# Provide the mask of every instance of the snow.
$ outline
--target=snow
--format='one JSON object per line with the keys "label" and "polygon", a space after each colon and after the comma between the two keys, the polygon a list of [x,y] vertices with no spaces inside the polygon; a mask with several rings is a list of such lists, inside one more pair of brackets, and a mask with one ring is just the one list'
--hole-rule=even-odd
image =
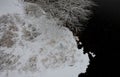
{"label": "snow", "polygon": [[[23,14],[24,10],[23,12],[23,7],[22,2],[19,0],[0,0],[0,16],[4,15],[10,13],[8,14],[15,13]],[[21,5],[20,3],[21,2]]]}
{"label": "snow", "polygon": [[[19,1],[17,0],[2,0],[4,1],[0,1],[0,5],[1,6],[6,8],[4,10],[0,7],[0,10],[2,9],[2,11],[0,11],[0,36],[1,34],[0,40],[1,44],[0,49],[0,77],[77,77],[79,73],[85,73],[88,65],[89,65],[89,61],[88,54],[83,54],[83,49],[84,48],[80,49],[77,48],[77,44],[73,35],[73,34],[68,28],[57,25],[58,21],[52,18],[48,18],[44,11],[35,4],[29,3],[24,3],[24,6],[22,2],[17,2]],[[27,8],[28,10],[23,10],[25,9],[27,4],[27,7],[32,6],[36,7],[37,11],[35,12],[31,10],[30,9],[32,8]],[[22,7],[18,9],[18,5]],[[6,6],[11,4],[11,7]],[[6,10],[10,8],[13,8],[10,10]],[[19,3],[18,4],[17,6],[15,3]],[[38,16],[39,12],[41,14]],[[35,14],[37,14],[37,18],[36,16]],[[3,38],[3,36],[5,37],[7,38]],[[1,39],[3,40],[5,41],[1,41]],[[24,12],[27,11],[28,13]],[[10,45],[7,44],[11,43],[10,44]],[[9,38],[6,37],[11,37]]]}
{"label": "snow", "polygon": [[90,52],[88,53],[94,58],[96,55],[94,53]]}

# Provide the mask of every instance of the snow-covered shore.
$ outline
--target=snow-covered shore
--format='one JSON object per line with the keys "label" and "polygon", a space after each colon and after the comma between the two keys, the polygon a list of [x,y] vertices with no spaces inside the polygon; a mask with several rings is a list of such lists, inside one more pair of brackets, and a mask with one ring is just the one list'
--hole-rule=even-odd
{"label": "snow-covered shore", "polygon": [[[77,44],[73,35],[73,34],[68,28],[64,27],[58,25],[58,21],[49,17],[49,20],[45,12],[39,7],[36,4],[30,3],[19,2],[18,0],[3,0],[5,1],[0,1],[0,49],[0,77],[77,77],[79,73],[83,73],[86,72],[87,66],[89,65],[89,61],[88,54],[83,54],[83,49],[84,48],[80,49],[77,48]],[[38,9],[33,9],[36,8]]]}

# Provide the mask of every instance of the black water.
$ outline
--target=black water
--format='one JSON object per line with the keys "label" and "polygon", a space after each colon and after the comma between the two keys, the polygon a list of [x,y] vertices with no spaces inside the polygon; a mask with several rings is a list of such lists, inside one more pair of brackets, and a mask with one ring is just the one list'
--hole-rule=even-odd
{"label": "black water", "polygon": [[87,73],[83,74],[80,74],[79,77],[119,77],[118,69],[119,65],[119,60],[120,44],[119,40],[120,40],[120,7],[120,0],[93,0],[99,5],[95,7],[94,6],[92,18],[88,21],[87,27],[85,31],[83,31],[82,37],[81,39],[84,47],[85,47],[84,51],[85,53],[91,51],[95,53],[97,57],[93,58],[90,56],[89,56],[91,60],[89,68],[87,69]]}

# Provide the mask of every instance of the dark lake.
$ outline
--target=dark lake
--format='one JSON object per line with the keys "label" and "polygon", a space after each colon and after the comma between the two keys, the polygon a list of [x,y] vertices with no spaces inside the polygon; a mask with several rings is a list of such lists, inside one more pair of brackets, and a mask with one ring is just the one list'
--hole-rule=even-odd
{"label": "dark lake", "polygon": [[91,58],[91,64],[88,69],[86,74],[82,74],[78,77],[115,77],[120,74],[117,72],[119,64],[119,57],[120,47],[119,43],[120,37],[119,38],[120,34],[120,0],[93,0],[96,2],[97,6],[95,7],[93,7],[93,14],[91,18],[88,22],[87,27],[83,32],[82,37],[82,42],[84,47],[85,47],[84,51],[87,52],[91,51],[95,53],[96,55],[95,59]]}

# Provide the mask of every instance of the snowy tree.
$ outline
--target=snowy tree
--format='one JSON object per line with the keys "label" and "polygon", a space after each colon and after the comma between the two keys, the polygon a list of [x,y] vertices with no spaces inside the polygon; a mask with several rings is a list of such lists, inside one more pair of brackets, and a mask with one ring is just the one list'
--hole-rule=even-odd
{"label": "snowy tree", "polygon": [[45,10],[45,12],[46,12],[52,16],[53,18],[57,18],[62,22],[62,26],[66,26],[67,27],[72,31],[73,31],[74,34],[78,33],[80,31],[84,28],[83,25],[89,18],[89,16],[91,13],[91,7],[95,5],[91,0],[26,0],[24,1],[29,2],[35,3],[37,4]]}
{"label": "snowy tree", "polygon": [[0,3],[0,77],[65,77],[77,77],[79,73],[83,73],[86,72],[86,69],[89,64],[89,61],[88,54],[83,54],[83,48],[79,49],[77,48],[77,44],[74,36],[72,31],[76,31],[80,29],[81,29],[82,22],[87,20],[90,13],[89,7],[90,8],[92,4],[92,2],[88,0],[24,0],[27,1],[21,0],[1,0]]}

